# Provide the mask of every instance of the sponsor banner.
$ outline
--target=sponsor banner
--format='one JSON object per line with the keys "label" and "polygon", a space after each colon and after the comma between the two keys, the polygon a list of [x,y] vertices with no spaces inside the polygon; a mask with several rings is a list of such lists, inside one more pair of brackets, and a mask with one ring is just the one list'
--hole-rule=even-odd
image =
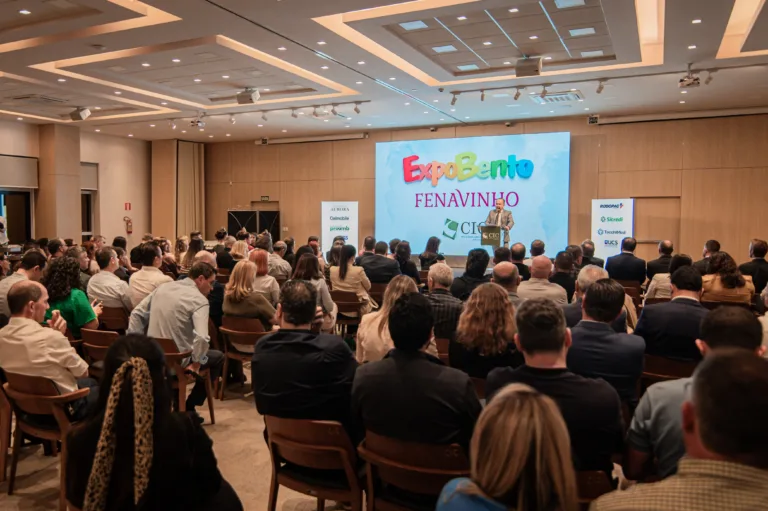
{"label": "sponsor banner", "polygon": [[514,224],[510,232],[511,242],[523,242],[527,248],[534,239],[542,239],[548,246],[565,247],[567,243],[569,194],[570,133],[547,133],[539,134],[391,142],[376,144],[375,219],[375,237],[385,241],[395,238],[409,240],[414,254],[420,253],[432,235],[441,238],[440,252],[449,255],[465,255],[482,244],[480,229],[498,199],[504,201],[504,209],[512,212]]}
{"label": "sponsor banner", "polygon": [[634,199],[626,199],[593,199],[592,204],[592,238],[595,243],[595,256],[603,259],[620,253],[622,238],[634,236]]}
{"label": "sponsor banner", "polygon": [[330,250],[332,246],[334,237],[343,236],[345,240],[345,244],[350,244],[358,248],[358,202],[323,201],[321,204],[321,245],[323,254]]}

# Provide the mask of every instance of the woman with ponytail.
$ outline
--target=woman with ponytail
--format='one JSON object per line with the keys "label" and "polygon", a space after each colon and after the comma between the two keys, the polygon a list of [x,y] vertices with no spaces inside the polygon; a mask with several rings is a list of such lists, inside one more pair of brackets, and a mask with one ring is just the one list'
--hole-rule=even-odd
{"label": "woman with ponytail", "polygon": [[68,455],[66,462],[66,495],[69,502],[84,511],[141,511],[178,509],[193,510],[242,511],[242,506],[236,494],[219,472],[211,441],[198,422],[188,414],[171,412],[171,399],[165,372],[165,360],[161,347],[153,340],[140,334],[120,337],[109,349],[104,362],[104,373],[98,405],[91,416],[71,432],[67,439]]}

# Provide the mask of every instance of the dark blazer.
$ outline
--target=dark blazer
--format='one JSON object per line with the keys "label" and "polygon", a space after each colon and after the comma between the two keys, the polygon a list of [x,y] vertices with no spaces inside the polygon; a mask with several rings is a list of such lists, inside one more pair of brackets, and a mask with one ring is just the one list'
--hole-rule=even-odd
{"label": "dark blazer", "polygon": [[708,311],[696,300],[684,298],[678,298],[669,302],[650,305],[645,306],[641,312],[634,334],[641,336],[645,341],[647,354],[683,360],[697,361],[701,359],[701,355],[694,341],[699,337],[700,325]]}
{"label": "dark blazer", "polygon": [[375,256],[376,254],[372,252],[365,252],[361,255],[356,257],[354,263],[355,266],[361,266],[362,261],[365,260],[369,259]]}
{"label": "dark blazer", "polygon": [[449,359],[451,367],[458,369],[466,373],[471,377],[475,378],[486,379],[489,372],[498,367],[518,367],[524,364],[524,359],[521,353],[517,350],[512,342],[509,343],[507,350],[499,354],[488,356],[482,355],[475,349],[469,349],[464,345],[456,341],[451,341],[449,347]]}
{"label": "dark blazer", "polygon": [[565,289],[567,294],[567,300],[569,304],[572,299],[573,295],[575,291],[575,278],[569,273],[561,272],[557,272],[549,278],[549,281],[559,285]]}
{"label": "dark blazer", "polygon": [[644,365],[645,341],[637,335],[615,333],[609,324],[583,320],[571,329],[573,343],[567,354],[567,367],[573,372],[588,378],[602,378],[614,387],[622,400],[628,403],[632,409],[637,403],[637,383],[642,373]]}
{"label": "dark blazer", "polygon": [[595,265],[600,267],[604,267],[605,262],[603,259],[592,256],[583,256],[582,259],[582,267],[589,265]]}
{"label": "dark blazer", "polygon": [[491,276],[489,273],[480,278],[475,278],[464,273],[461,277],[454,279],[450,289],[452,295],[457,298],[465,302],[469,297],[474,288],[484,283],[490,282]]}
{"label": "dark blazer", "polygon": [[231,255],[229,249],[223,249],[223,250],[216,252],[216,256],[217,264],[218,268],[233,270],[236,263],[235,259]]}
{"label": "dark blazer", "polygon": [[401,263],[395,259],[396,262],[398,262],[401,273],[414,279],[417,285],[421,284],[420,274],[418,269],[413,261],[409,260],[405,261]]}
{"label": "dark blazer", "polygon": [[755,292],[758,296],[761,293],[768,283],[768,260],[756,258],[751,261],[743,264],[739,266],[739,269],[743,275],[748,275],[752,276],[752,281],[755,287]]}
{"label": "dark blazer", "polygon": [[373,256],[361,258],[359,265],[363,268],[366,275],[371,283],[379,283],[388,284],[393,277],[401,274],[400,268],[398,262],[383,255],[374,254]]}
{"label": "dark blazer", "polygon": [[646,265],[644,260],[637,257],[633,254],[629,253],[622,253],[607,259],[605,268],[612,279],[626,281],[635,281],[641,284],[646,280]]}
{"label": "dark blazer", "polygon": [[351,391],[357,365],[352,352],[340,337],[328,334],[314,334],[307,330],[292,330],[282,329],[262,338],[255,347],[252,359],[252,385],[257,409],[260,414],[286,418],[340,421],[348,427]]}
{"label": "dark blazer", "polygon": [[649,280],[652,279],[655,274],[662,273],[668,273],[672,257],[671,255],[661,255],[658,259],[652,260],[647,262],[647,277]]}
{"label": "dark blazer", "polygon": [[526,281],[531,278],[530,269],[525,263],[521,262],[513,262],[518,269],[519,276],[521,277],[521,281]]}
{"label": "dark blazer", "polygon": [[440,261],[444,261],[446,259],[442,254],[430,252],[425,252],[419,255],[420,266],[422,271],[427,270],[434,264]]}
{"label": "dark blazer", "polygon": [[705,275],[708,273],[709,263],[709,258],[704,258],[700,260],[693,263],[693,267],[697,269],[701,274],[701,275]]}
{"label": "dark blazer", "polygon": [[[561,307],[565,315],[566,323],[568,328],[574,328],[582,319],[582,299],[578,298],[574,303],[570,303]],[[611,326],[616,333],[627,333],[627,323],[626,312],[623,308],[622,311],[618,318],[611,323]]]}
{"label": "dark blazer", "polygon": [[445,444],[458,443],[468,450],[475,423],[482,409],[471,380],[467,375],[458,370],[446,366],[433,356],[420,352],[414,353],[393,349],[383,360],[362,365],[357,371],[352,391],[352,419],[357,431],[367,429],[379,434],[401,440],[434,444]]}

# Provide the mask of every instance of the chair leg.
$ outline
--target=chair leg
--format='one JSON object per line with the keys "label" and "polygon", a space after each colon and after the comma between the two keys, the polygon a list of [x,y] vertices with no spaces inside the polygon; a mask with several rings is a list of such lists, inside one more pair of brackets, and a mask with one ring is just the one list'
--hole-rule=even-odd
{"label": "chair leg", "polygon": [[11,429],[11,412],[10,408],[0,410],[0,483],[5,482],[7,477],[7,461],[8,449],[10,445]]}
{"label": "chair leg", "polygon": [[11,462],[11,468],[7,494],[12,495],[14,487],[19,454],[21,448],[22,438],[22,434],[21,429],[17,426],[13,434],[13,442]]}
{"label": "chair leg", "polygon": [[214,405],[213,398],[214,400],[214,394],[210,376],[210,374],[206,374],[205,376],[206,396],[208,404],[211,424],[215,424]]}
{"label": "chair leg", "polygon": [[61,448],[61,455],[59,456],[60,462],[60,483],[59,502],[58,511],[67,511],[66,490],[66,458],[67,454],[66,439],[66,435],[62,433]]}
{"label": "chair leg", "polygon": [[276,506],[278,494],[279,486],[277,479],[277,475],[273,466],[273,470],[270,487],[268,501],[268,511],[276,511]]}
{"label": "chair leg", "polygon": [[324,511],[325,507],[325,499],[318,498],[317,501],[317,511]]}
{"label": "chair leg", "polygon": [[219,389],[219,400],[224,402],[224,396],[227,385],[228,372],[229,364],[229,358],[225,353],[223,368],[222,376],[222,380]]}

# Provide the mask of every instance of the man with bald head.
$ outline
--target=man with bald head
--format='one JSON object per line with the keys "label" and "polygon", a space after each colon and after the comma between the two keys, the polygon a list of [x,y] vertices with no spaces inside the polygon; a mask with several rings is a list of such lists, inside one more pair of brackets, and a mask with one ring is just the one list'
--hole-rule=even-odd
{"label": "man with bald head", "polygon": [[513,262],[502,262],[494,266],[491,281],[503,287],[508,293],[510,300],[515,307],[518,307],[523,300],[520,297],[517,292],[520,279],[518,268]]}
{"label": "man with bald head", "polygon": [[537,255],[532,259],[531,268],[531,276],[530,280],[521,283],[518,289],[518,294],[520,298],[524,300],[534,298],[547,298],[559,305],[563,305],[567,304],[567,294],[565,289],[559,285],[549,281],[553,266],[551,260],[547,257],[543,255]]}
{"label": "man with bald head", "polygon": [[654,260],[648,261],[647,266],[647,277],[650,281],[655,274],[668,273],[674,249],[672,241],[668,240],[664,240],[659,243],[658,248],[659,258]]}
{"label": "man with bald head", "polygon": [[513,244],[510,250],[510,257],[511,261],[517,268],[521,281],[526,281],[530,279],[530,268],[525,262],[526,248],[524,244],[518,242],[518,243]]}

